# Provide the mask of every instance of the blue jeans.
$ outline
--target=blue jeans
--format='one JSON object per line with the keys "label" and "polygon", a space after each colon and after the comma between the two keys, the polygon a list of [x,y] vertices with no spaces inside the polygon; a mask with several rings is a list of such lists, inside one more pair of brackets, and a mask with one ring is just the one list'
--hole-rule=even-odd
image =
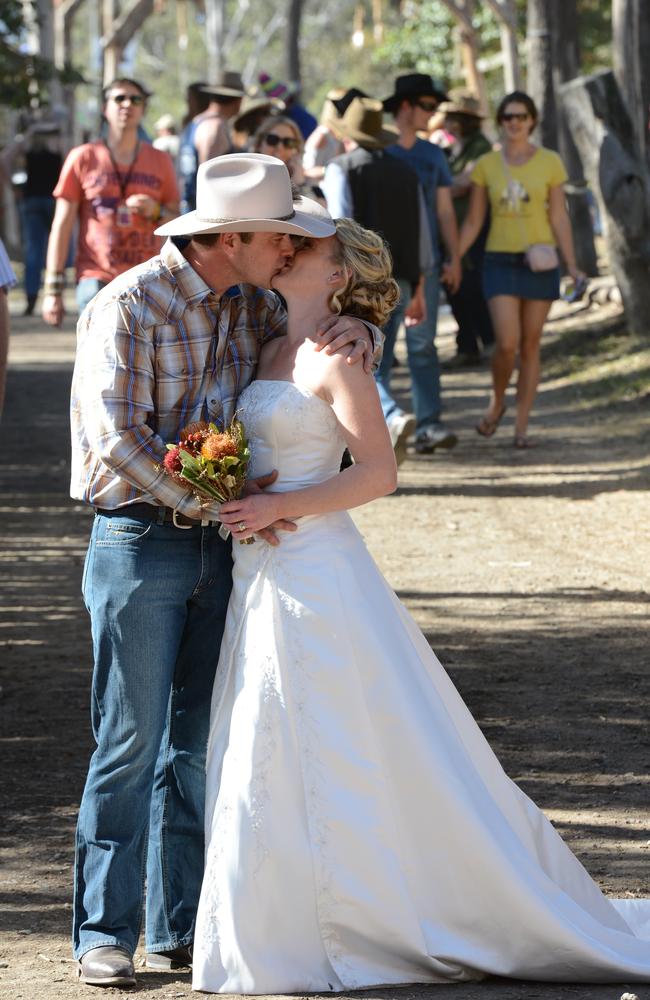
{"label": "blue jeans", "polygon": [[25,269],[24,278],[25,292],[28,297],[37,297],[41,283],[41,274],[45,264],[48,240],[53,218],[55,206],[55,198],[48,196],[34,196],[21,199],[19,207],[21,219],[25,254]]}
{"label": "blue jeans", "polygon": [[[441,409],[440,388],[440,369],[435,342],[440,284],[438,271],[425,277],[425,296],[427,315],[425,322],[405,328],[408,361],[411,377],[413,406],[418,430],[439,422]],[[404,412],[390,393],[390,381],[395,342],[406,308],[411,297],[411,287],[409,283],[398,279],[402,298],[397,308],[392,314],[384,329],[385,340],[382,360],[376,375],[376,379],[383,411],[387,422],[392,417]]]}
{"label": "blue jeans", "polygon": [[91,278],[89,277],[80,279],[77,284],[76,291],[76,296],[79,313],[81,313],[88,304],[100,290],[106,286],[107,282],[104,282],[97,278]]}
{"label": "blue jeans", "polygon": [[101,945],[119,945],[133,955],[140,935],[146,877],[146,950],[165,951],[192,942],[204,861],[204,775],[211,695],[231,586],[231,546],[219,537],[217,527],[181,529],[117,513],[96,515],[84,569],[83,596],[91,617],[94,658],[91,711],[96,748],[91,759],[77,824],[73,941],[75,958]]}

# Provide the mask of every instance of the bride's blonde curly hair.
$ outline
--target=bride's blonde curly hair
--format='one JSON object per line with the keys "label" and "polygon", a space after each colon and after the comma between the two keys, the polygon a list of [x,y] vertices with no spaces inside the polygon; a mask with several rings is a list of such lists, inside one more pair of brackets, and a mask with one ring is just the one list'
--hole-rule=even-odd
{"label": "bride's blonde curly hair", "polygon": [[335,219],[338,246],[337,259],[344,268],[348,279],[346,285],[333,294],[330,304],[334,312],[358,317],[371,322],[378,326],[383,326],[400,299],[399,285],[392,277],[392,259],[389,249],[381,237],[373,231],[364,228],[349,218]]}

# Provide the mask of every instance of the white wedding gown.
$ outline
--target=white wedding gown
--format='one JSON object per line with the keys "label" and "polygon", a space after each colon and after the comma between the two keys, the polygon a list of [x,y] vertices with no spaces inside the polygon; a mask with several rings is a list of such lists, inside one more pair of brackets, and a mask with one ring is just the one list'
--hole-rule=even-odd
{"label": "white wedding gown", "polygon": [[[205,874],[196,925],[193,988],[213,992],[263,994],[341,991],[379,985],[474,980],[489,974],[541,980],[593,982],[650,981],[650,900],[607,900],[532,801],[508,778],[421,632],[380,574],[347,512],[302,518],[295,534],[282,534],[280,546],[234,544],[234,585],[213,699],[207,777]],[[253,446],[252,475],[280,470],[275,489],[294,489],[329,478],[338,472],[343,442],[333,411],[322,399],[290,382],[256,381],[241,396],[241,415]]]}

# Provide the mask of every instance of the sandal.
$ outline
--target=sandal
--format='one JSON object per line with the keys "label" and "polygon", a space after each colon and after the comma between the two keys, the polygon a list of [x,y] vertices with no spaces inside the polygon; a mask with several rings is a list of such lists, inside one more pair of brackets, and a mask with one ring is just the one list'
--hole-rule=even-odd
{"label": "sandal", "polygon": [[513,440],[513,447],[520,449],[526,449],[534,447],[534,443],[524,434],[516,434]]}
{"label": "sandal", "polygon": [[495,419],[493,419],[483,416],[475,428],[478,434],[485,437],[489,437],[493,436],[498,427],[501,420],[506,412],[507,407],[503,405],[501,410]]}

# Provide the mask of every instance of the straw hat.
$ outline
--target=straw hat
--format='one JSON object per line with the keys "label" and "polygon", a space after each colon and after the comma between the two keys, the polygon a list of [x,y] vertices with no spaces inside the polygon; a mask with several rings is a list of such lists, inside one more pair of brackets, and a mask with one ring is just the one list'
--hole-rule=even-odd
{"label": "straw hat", "polygon": [[353,140],[366,149],[380,149],[395,143],[398,137],[396,131],[383,128],[383,111],[382,102],[371,98],[358,97],[353,99],[345,112],[336,123],[336,132],[342,136]]}
{"label": "straw hat", "polygon": [[155,122],[154,127],[156,129],[174,129],[176,126],[175,120],[172,114],[169,113],[165,113]]}
{"label": "straw hat", "polygon": [[481,119],[486,117],[481,111],[480,101],[470,92],[465,90],[456,89],[450,91],[448,99],[439,105],[438,112],[444,114],[460,114]]}
{"label": "straw hat", "polygon": [[197,172],[196,209],[164,224],[155,230],[157,236],[189,236],[202,233],[261,231],[292,234],[323,238],[334,234],[336,230],[333,221],[324,208],[307,198],[292,198],[291,182],[286,166],[277,158],[261,154],[247,153],[222,155],[200,164]]}

